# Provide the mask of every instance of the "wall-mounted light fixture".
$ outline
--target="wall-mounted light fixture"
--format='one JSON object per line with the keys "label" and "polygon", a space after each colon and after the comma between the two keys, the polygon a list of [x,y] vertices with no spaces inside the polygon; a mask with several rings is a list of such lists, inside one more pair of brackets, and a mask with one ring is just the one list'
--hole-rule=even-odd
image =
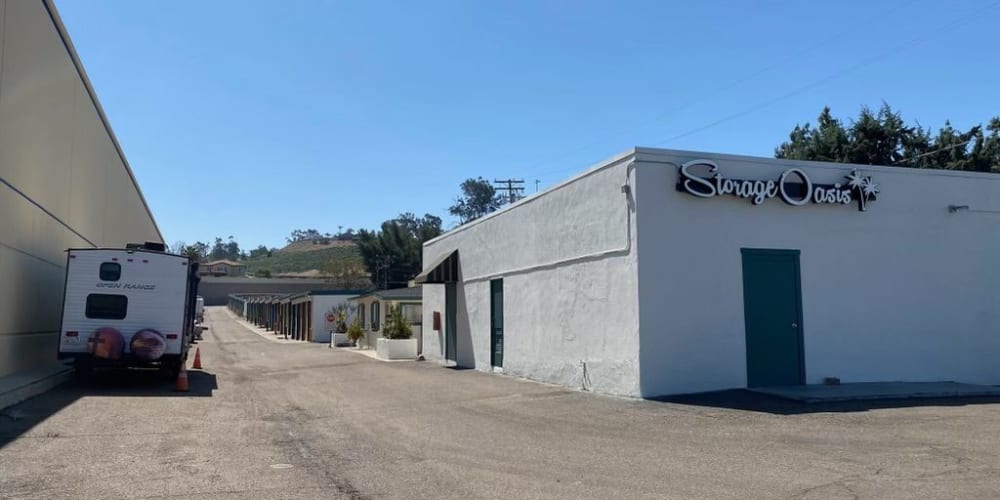
{"label": "wall-mounted light fixture", "polygon": [[969,206],[967,205],[949,205],[948,208],[949,213],[954,213],[965,210],[969,210]]}

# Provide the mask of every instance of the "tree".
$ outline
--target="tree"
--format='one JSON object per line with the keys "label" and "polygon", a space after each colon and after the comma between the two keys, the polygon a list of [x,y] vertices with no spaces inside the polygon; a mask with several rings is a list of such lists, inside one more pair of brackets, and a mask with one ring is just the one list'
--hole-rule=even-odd
{"label": "tree", "polygon": [[262,245],[258,245],[258,247],[250,250],[249,255],[250,259],[262,258],[266,257],[270,255],[270,250],[266,246]]}
{"label": "tree", "polygon": [[234,240],[233,236],[229,236],[226,245],[226,258],[233,260],[239,260],[244,257],[244,253],[240,249],[239,244]]}
{"label": "tree", "polygon": [[357,244],[372,281],[379,288],[391,288],[403,286],[421,270],[422,246],[424,242],[437,236],[442,233],[440,218],[429,214],[419,218],[410,213],[403,213],[398,218],[384,221],[379,231],[360,230]]}
{"label": "tree", "polygon": [[340,231],[336,236],[336,240],[347,241],[353,241],[357,239],[357,233],[351,228],[347,228],[346,231]]}
{"label": "tree", "polygon": [[239,246],[232,235],[230,235],[225,242],[221,237],[216,237],[209,253],[209,258],[212,260],[221,260],[225,259],[232,260],[240,260],[242,253]]}
{"label": "tree", "polygon": [[894,112],[885,102],[876,113],[863,106],[858,117],[845,127],[839,120],[833,118],[828,107],[823,109],[814,128],[808,123],[796,126],[789,135],[789,140],[775,148],[775,157],[780,158],[923,168],[935,168],[989,172],[1000,172],[1000,118],[995,117],[988,122],[984,134],[982,125],[976,125],[965,131],[957,130],[948,122],[934,135],[918,123],[908,127],[899,112]]}
{"label": "tree", "polygon": [[215,260],[221,260],[226,258],[226,246],[224,242],[221,237],[216,237],[214,242],[209,253],[209,258],[214,261]]}
{"label": "tree", "polygon": [[199,262],[205,261],[208,254],[209,245],[199,241],[194,244],[186,246],[179,254],[189,257],[192,261]]}
{"label": "tree", "polygon": [[469,178],[460,184],[462,194],[449,209],[450,214],[459,218],[462,224],[469,222],[499,209],[502,205],[503,201],[492,184],[481,177],[475,179]]}
{"label": "tree", "polygon": [[327,281],[331,287],[341,289],[368,289],[373,285],[369,278],[369,273],[363,264],[355,262],[347,262],[340,260],[330,260],[322,265],[321,270],[324,274],[328,276]]}
{"label": "tree", "polygon": [[[286,239],[289,244],[302,241],[311,241],[323,239],[325,235],[314,229],[304,229],[306,230],[296,229]],[[327,234],[325,238],[329,238],[329,234]]]}

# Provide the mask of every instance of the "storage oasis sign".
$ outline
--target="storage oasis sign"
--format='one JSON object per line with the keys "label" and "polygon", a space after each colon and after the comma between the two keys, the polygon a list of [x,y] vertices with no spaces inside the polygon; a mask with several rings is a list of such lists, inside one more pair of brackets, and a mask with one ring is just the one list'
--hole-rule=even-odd
{"label": "storage oasis sign", "polygon": [[[727,195],[750,199],[755,206],[770,198],[779,197],[786,203],[793,206],[802,206],[810,203],[819,204],[840,204],[845,205],[857,201],[859,211],[865,211],[868,202],[875,200],[879,189],[870,176],[864,176],[855,170],[845,177],[846,183],[826,184],[814,184],[805,172],[798,168],[787,169],[777,180],[749,180],[725,178],[719,171],[718,164],[709,160],[695,160],[683,164],[679,169],[680,177],[677,186],[678,190],[702,198],[711,198],[716,196]],[[700,168],[703,172],[707,170],[707,176],[694,173]]]}

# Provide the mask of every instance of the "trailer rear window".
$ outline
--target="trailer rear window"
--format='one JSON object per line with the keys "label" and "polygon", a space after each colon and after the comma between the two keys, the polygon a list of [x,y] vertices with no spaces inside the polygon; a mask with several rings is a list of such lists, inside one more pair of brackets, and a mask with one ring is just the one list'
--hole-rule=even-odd
{"label": "trailer rear window", "polygon": [[87,296],[85,314],[87,318],[96,319],[105,319],[120,320],[125,318],[127,313],[128,299],[125,295],[99,294],[91,294]]}
{"label": "trailer rear window", "polygon": [[100,265],[99,276],[102,281],[119,281],[121,274],[121,264],[114,262],[105,262]]}

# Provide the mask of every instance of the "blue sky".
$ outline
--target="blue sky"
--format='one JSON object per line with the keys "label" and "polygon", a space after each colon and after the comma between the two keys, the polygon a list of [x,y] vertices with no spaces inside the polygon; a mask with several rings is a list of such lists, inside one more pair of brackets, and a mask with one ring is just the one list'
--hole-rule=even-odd
{"label": "blue sky", "polygon": [[947,119],[960,128],[984,122],[998,113],[1000,70],[993,47],[1000,6],[987,0],[952,2],[921,0],[806,2],[795,0],[747,1],[305,1],[203,1],[60,0],[58,9],[168,243],[234,236],[244,246],[280,246],[293,228],[372,228],[402,212],[433,213],[452,223],[447,211],[465,177],[524,178],[531,193],[538,179],[543,189],[596,162],[635,145],[769,156],[796,123],[813,120],[825,104],[839,117],[855,116],[861,105],[879,106],[883,100],[925,126],[939,127]]}

